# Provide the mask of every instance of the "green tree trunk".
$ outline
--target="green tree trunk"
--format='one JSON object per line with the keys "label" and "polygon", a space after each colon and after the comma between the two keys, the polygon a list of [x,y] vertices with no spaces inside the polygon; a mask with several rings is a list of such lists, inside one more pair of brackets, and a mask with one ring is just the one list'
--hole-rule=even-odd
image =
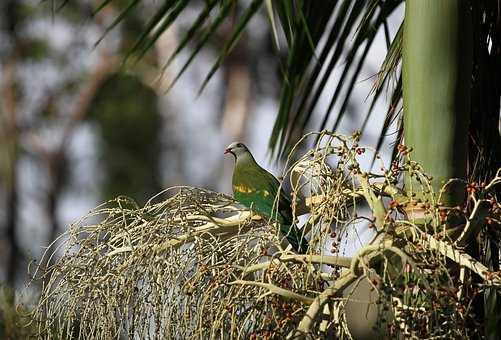
{"label": "green tree trunk", "polygon": [[[404,130],[406,146],[414,148],[410,158],[419,162],[430,175],[434,177],[432,184],[437,193],[449,178],[465,178],[467,166],[466,162],[471,91],[472,65],[473,58],[472,21],[470,2],[465,0],[406,0],[403,45],[403,70]],[[499,309],[498,296],[494,290],[486,290],[483,303],[477,306],[483,310],[485,319],[484,330],[487,339],[499,339],[498,314],[495,312]],[[464,198],[462,187],[450,187],[441,203],[449,206],[459,204]],[[413,180],[407,179],[408,191]]]}
{"label": "green tree trunk", "polygon": [[[404,138],[406,146],[414,149],[410,157],[422,164],[426,172],[433,176],[433,185],[436,193],[449,178],[465,178],[466,168],[467,132],[470,107],[470,88],[472,64],[472,34],[471,13],[468,1],[460,0],[406,0],[403,46],[403,62]],[[451,190],[443,203],[455,204],[462,199]]]}

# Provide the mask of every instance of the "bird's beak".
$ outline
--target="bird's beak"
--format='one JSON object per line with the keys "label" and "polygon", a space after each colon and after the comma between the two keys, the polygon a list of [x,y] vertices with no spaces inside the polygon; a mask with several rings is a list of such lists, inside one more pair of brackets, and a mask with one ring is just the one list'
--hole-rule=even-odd
{"label": "bird's beak", "polygon": [[227,154],[231,154],[235,157],[237,156],[233,153],[231,148],[227,148],[229,149],[225,149],[224,153],[225,155]]}

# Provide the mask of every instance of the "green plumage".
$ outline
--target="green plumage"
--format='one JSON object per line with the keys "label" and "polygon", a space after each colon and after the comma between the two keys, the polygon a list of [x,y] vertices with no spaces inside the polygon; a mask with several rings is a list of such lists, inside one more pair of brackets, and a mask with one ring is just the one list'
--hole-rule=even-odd
{"label": "green plumage", "polygon": [[[237,156],[232,182],[233,186],[234,198],[238,201],[266,218],[271,218],[280,223],[280,232],[287,238],[289,242],[296,251],[302,253],[306,253],[308,246],[307,240],[303,236],[301,232],[293,223],[293,218],[290,200],[283,190],[279,191],[280,183],[274,176],[259,166],[250,153],[247,151]],[[275,202],[278,193],[278,206]]]}

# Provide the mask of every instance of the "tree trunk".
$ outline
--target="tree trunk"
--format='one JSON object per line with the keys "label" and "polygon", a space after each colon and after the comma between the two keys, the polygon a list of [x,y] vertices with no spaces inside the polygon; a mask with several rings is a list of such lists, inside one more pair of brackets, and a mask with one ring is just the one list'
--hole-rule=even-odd
{"label": "tree trunk", "polygon": [[[403,46],[403,68],[404,138],[406,146],[414,149],[410,157],[421,164],[426,172],[433,176],[432,185],[437,193],[449,178],[465,178],[466,173],[467,133],[470,108],[472,61],[472,35],[471,12],[468,1],[462,0],[406,0]],[[454,205],[461,202],[462,196],[457,189],[451,188],[444,197],[443,204]],[[408,190],[413,182],[407,180]]]}
{"label": "tree trunk", "polygon": [[[472,80],[473,42],[471,3],[466,0],[406,0],[403,45],[403,85],[404,115],[404,137],[406,146],[414,149],[410,157],[421,164],[426,172],[433,176],[432,186],[437,194],[448,179],[453,178],[466,179],[468,136]],[[479,316],[483,314],[485,335],[487,339],[499,339],[498,322],[498,296],[495,291],[487,289],[482,299],[479,295],[474,304]],[[464,186],[451,186],[446,192],[441,203],[447,206],[459,205],[464,199]],[[479,257],[478,248],[473,241],[469,248],[471,255]],[[494,251],[488,252],[488,257],[492,257],[498,262],[498,248],[493,246]],[[410,191],[414,183],[412,179],[406,178],[407,191]],[[420,192],[414,192],[419,199]]]}
{"label": "tree trunk", "polygon": [[4,141],[0,149],[0,178],[4,184],[6,201],[5,212],[5,240],[8,246],[8,251],[6,255],[6,280],[10,287],[14,288],[18,266],[20,253],[17,237],[18,189],[17,183],[18,159],[18,132],[16,114],[16,99],[14,74],[16,62],[14,55],[7,60],[3,66],[3,82],[1,88],[2,99],[3,99],[1,110],[0,123],[2,126],[0,130]]}

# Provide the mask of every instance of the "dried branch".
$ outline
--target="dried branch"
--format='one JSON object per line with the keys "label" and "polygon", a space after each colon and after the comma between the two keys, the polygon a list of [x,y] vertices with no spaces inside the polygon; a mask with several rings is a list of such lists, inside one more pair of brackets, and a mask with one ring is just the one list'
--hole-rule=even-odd
{"label": "dried branch", "polygon": [[[98,208],[73,226],[64,236],[64,253],[45,274],[38,275],[47,282],[34,314],[42,338],[67,338],[73,333],[77,338],[103,339],[121,336],[146,339],[179,338],[284,338],[323,337],[326,333],[350,337],[345,304],[355,296],[358,285],[351,285],[357,280],[370,276],[382,306],[396,317],[386,322],[385,338],[401,334],[412,337],[451,337],[477,332],[469,327],[475,317],[467,308],[474,298],[473,289],[464,289],[459,293],[456,286],[472,287],[473,282],[465,269],[478,274],[483,286],[499,288],[501,282],[497,273],[488,271],[486,266],[460,249],[447,235],[446,224],[426,174],[414,163],[392,168],[382,176],[363,171],[357,161],[361,149],[356,139],[322,132],[318,143],[291,165],[293,197],[304,197],[310,216],[303,229],[309,240],[310,248],[307,254],[298,255],[283,247],[276,223],[262,218],[241,206],[225,195],[201,189],[182,187],[169,189],[148,202],[144,207],[139,207],[130,199],[120,197]],[[401,174],[420,177],[421,189],[430,204],[419,203],[423,218],[411,220],[400,219],[403,204],[416,204],[405,197],[394,180]],[[377,235],[352,258],[340,256],[338,234],[359,228],[361,224],[376,227]],[[458,240],[466,243],[483,226],[488,202],[498,208],[496,198],[485,188],[475,199],[477,204],[465,213],[469,224]],[[364,199],[371,211],[372,217],[358,216],[357,211],[359,201]],[[488,212],[490,220],[497,221],[500,209],[491,208]],[[451,271],[451,260],[463,269]],[[330,255],[324,250],[327,244],[333,244]],[[386,204],[382,195],[388,195],[394,199]],[[367,324],[368,330],[379,325]]]}

